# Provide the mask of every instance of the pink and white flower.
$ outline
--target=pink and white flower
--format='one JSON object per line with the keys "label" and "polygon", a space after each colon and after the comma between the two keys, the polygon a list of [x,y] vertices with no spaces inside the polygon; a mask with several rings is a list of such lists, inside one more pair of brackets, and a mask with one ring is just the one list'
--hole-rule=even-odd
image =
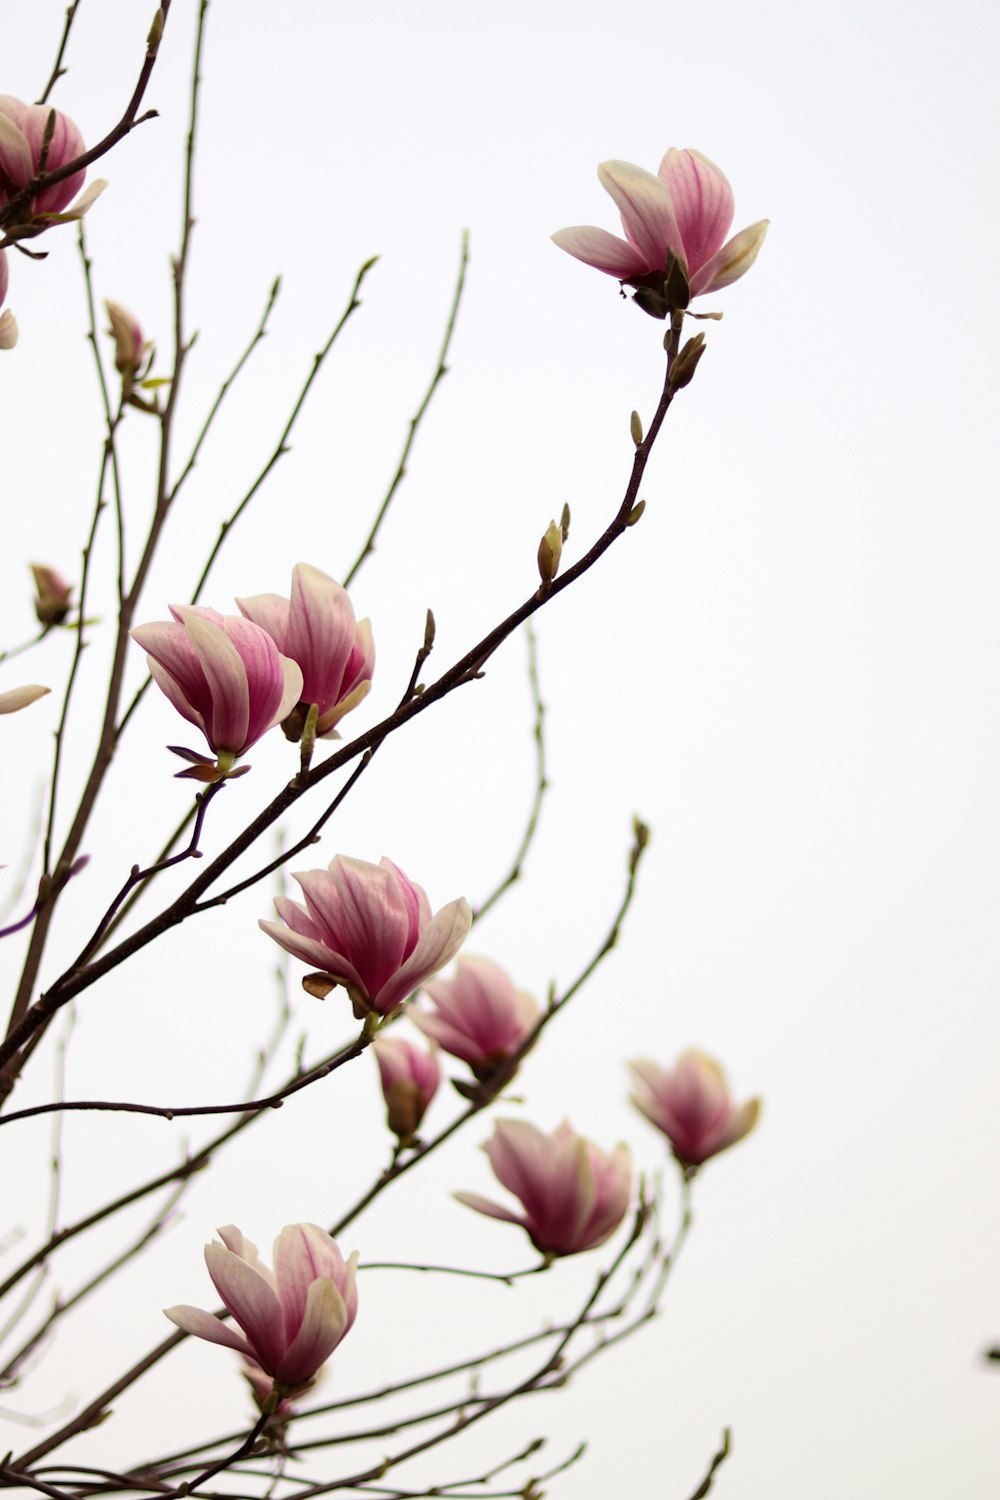
{"label": "pink and white flower", "polygon": [[547,1256],[564,1256],[601,1246],[616,1230],[628,1209],[633,1184],[629,1148],[620,1142],[609,1155],[575,1133],[566,1122],[549,1136],[524,1121],[501,1120],[496,1123],[494,1137],[483,1146],[498,1180],[520,1199],[524,1211],[520,1215],[477,1194],[461,1192],[454,1195],[463,1203],[487,1215],[522,1225],[538,1250]]}
{"label": "pink and white flower", "polygon": [[151,675],[178,712],[203,732],[217,759],[215,772],[192,752],[181,752],[196,763],[189,772],[204,780],[215,780],[231,771],[234,761],[284,717],[300,696],[302,678],[298,665],[281,655],[268,633],[241,617],[224,616],[206,607],[170,606],[175,622],[155,622],[132,630],[132,637],[146,652]]}
{"label": "pink and white flower", "polygon": [[381,1084],[387,1107],[388,1127],[403,1141],[408,1141],[414,1136],[432,1099],[440,1084],[441,1070],[436,1048],[424,1051],[405,1038],[383,1035],[375,1038],[372,1046],[379,1070]]}
{"label": "pink and white flower", "polygon": [[287,951],[322,971],[321,978],[346,988],[359,1017],[371,1011],[387,1015],[413,991],[451,960],[467,936],[473,916],[465,898],[453,901],[433,915],[425,892],[386,857],[377,865],[338,854],[327,868],[294,875],[305,897],[305,907],[285,897],[276,898],[275,905],[281,922],[261,921],[258,925]]}
{"label": "pink and white flower", "polygon": [[[674,262],[683,270],[691,298],[717,291],[742,277],[755,261],[769,224],[764,219],[726,239],[734,213],[733,192],[723,172],[699,151],[671,148],[664,156],[657,175],[624,161],[609,161],[598,167],[599,180],[619,208],[625,239],[593,226],[568,228],[553,234],[554,243],[576,258],[628,284],[659,296]],[[663,317],[669,306],[660,311],[640,297],[643,308]]]}
{"label": "pink and white flower", "polygon": [[737,1107],[732,1104],[723,1071],[713,1059],[694,1049],[681,1054],[672,1072],[648,1060],[639,1060],[629,1064],[637,1082],[632,1102],[667,1137],[676,1158],[684,1167],[696,1167],[746,1136],[757,1121],[761,1100],[754,1098]]}
{"label": "pink and white flower", "polygon": [[[68,117],[46,105],[27,104],[11,96],[2,95],[0,99],[0,209],[35,177],[40,170],[46,130],[50,116],[54,116],[54,125],[43,169],[53,173],[83,154],[85,147],[79,128]],[[105,183],[96,184],[71,208],[67,209],[83,184],[86,172],[83,168],[63,180],[41,190],[25,207],[22,221],[27,222],[41,215],[64,214],[79,218]]]}
{"label": "pink and white flower", "polygon": [[236,1333],[216,1316],[195,1307],[180,1305],[165,1309],[165,1315],[186,1333],[236,1350],[289,1391],[307,1385],[352,1326],[357,1312],[356,1252],[346,1263],[333,1239],[315,1224],[286,1225],[274,1245],[274,1271],[261,1262],[257,1249],[234,1225],[218,1230],[222,1243],[213,1242],[205,1247],[206,1264],[219,1296],[243,1333]]}
{"label": "pink and white flower", "polygon": [[538,1021],[541,1012],[536,1001],[528,992],[516,990],[510,978],[500,966],[488,959],[475,956],[464,956],[458,960],[455,977],[449,980],[437,980],[424,986],[435,1007],[434,1011],[409,1010],[409,1018],[445,1051],[468,1063],[479,1081],[489,1078],[515,1055]]}
{"label": "pink and white flower", "polygon": [[309,707],[316,703],[318,710],[317,736],[336,739],[338,721],[361,702],[370,689],[375,657],[370,621],[357,623],[349,597],[340,584],[316,568],[302,562],[293,568],[290,599],[271,593],[236,600],[243,615],[267,631],[284,654],[299,664],[303,678],[301,704],[286,731],[290,738],[299,739]]}

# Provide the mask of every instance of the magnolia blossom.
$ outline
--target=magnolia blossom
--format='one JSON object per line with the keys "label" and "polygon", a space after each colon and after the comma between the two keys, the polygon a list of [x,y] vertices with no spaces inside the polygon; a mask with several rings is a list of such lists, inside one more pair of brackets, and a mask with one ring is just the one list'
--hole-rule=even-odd
{"label": "magnolia blossom", "polygon": [[479,1080],[489,1078],[515,1055],[540,1018],[539,1005],[529,993],[515,989],[512,981],[500,966],[483,957],[464,956],[458,960],[455,977],[450,980],[438,980],[424,987],[437,1008],[432,1012],[413,1009],[407,1013],[417,1026],[447,1052],[467,1062]]}
{"label": "magnolia blossom", "polygon": [[732,1105],[722,1068],[712,1059],[694,1049],[680,1055],[673,1071],[669,1071],[648,1060],[639,1060],[629,1064],[637,1082],[633,1101],[639,1109],[667,1138],[678,1161],[685,1167],[698,1166],[748,1134],[758,1117],[761,1102],[755,1098],[736,1108]]}
{"label": "magnolia blossom", "polygon": [[293,568],[290,600],[271,593],[236,600],[243,615],[267,631],[283,653],[296,662],[302,670],[303,684],[299,711],[285,728],[290,738],[299,739],[310,705],[318,705],[317,736],[335,739],[337,722],[361,702],[370,689],[374,663],[374,644],[369,620],[357,623],[347,592],[331,577],[302,562]]}
{"label": "magnolia blossom", "polygon": [[[5,94],[0,99],[0,210],[42,170],[54,172],[84,153],[85,148],[81,132],[68,117],[46,105],[28,104]],[[88,191],[71,209],[66,209],[83,184],[86,170],[80,170],[59,182],[44,188],[28,202],[24,210],[23,223],[42,215],[64,214],[79,218],[103,187],[103,182],[94,183]],[[42,168],[42,155],[49,118],[54,115],[54,125]]]}
{"label": "magnolia blossom", "polygon": [[0,692],[0,714],[12,713],[22,709],[51,691],[47,686],[30,684]]}
{"label": "magnolia blossom", "polygon": [[379,1069],[381,1085],[387,1106],[388,1127],[403,1141],[413,1137],[440,1083],[441,1071],[436,1047],[426,1052],[406,1039],[393,1036],[378,1036],[373,1043],[373,1049]]}
{"label": "magnolia blossom", "polygon": [[454,1196],[479,1212],[523,1226],[537,1249],[547,1256],[563,1256],[594,1248],[604,1243],[620,1224],[630,1203],[632,1180],[629,1148],[620,1142],[609,1156],[575,1133],[566,1122],[549,1136],[523,1121],[501,1120],[496,1123],[494,1137],[483,1146],[498,1180],[521,1200],[524,1211],[521,1215],[476,1194],[461,1192]]}
{"label": "magnolia blossom", "polygon": [[34,612],[41,625],[50,626],[61,624],[69,613],[71,596],[73,587],[56,570],[45,565],[32,563],[30,566],[35,586]]}
{"label": "magnolia blossom", "polygon": [[286,715],[301,693],[301,672],[295,663],[282,656],[267,633],[244,618],[224,616],[206,607],[170,606],[175,622],[155,622],[132,630],[132,637],[148,653],[147,660],[154,680],[181,715],[202,731],[217,759],[215,770],[194,752],[179,752],[196,763],[189,773],[203,780],[215,780],[229,773],[234,761]]}
{"label": "magnolia blossom", "polygon": [[356,1253],[345,1263],[337,1245],[326,1232],[311,1223],[285,1226],[274,1245],[274,1271],[261,1262],[256,1247],[233,1225],[218,1230],[222,1243],[213,1242],[205,1247],[205,1260],[216,1291],[243,1332],[238,1334],[213,1314],[183,1304],[164,1310],[167,1317],[186,1333],[235,1349],[288,1390],[307,1384],[353,1325],[357,1311]]}
{"label": "magnolia blossom", "polygon": [[[733,191],[721,170],[699,151],[671,148],[665,155],[656,176],[630,163],[612,160],[598,167],[599,180],[620,211],[625,240],[597,227],[570,227],[551,236],[556,244],[580,260],[651,295],[636,298],[645,309],[661,317],[670,309],[663,284],[675,263],[683,271],[690,297],[717,291],[740,278],[753,265],[769,224],[761,220],[727,240],[734,212]],[[687,305],[683,297],[676,305]]]}
{"label": "magnolia blossom", "polygon": [[345,986],[359,1016],[371,1011],[387,1014],[454,957],[468,933],[473,916],[465,898],[456,899],[432,916],[426,893],[386,857],[377,865],[338,854],[327,868],[294,875],[305,897],[305,907],[283,896],[274,900],[281,922],[263,921],[258,925],[287,951],[322,970],[317,993],[338,983]]}

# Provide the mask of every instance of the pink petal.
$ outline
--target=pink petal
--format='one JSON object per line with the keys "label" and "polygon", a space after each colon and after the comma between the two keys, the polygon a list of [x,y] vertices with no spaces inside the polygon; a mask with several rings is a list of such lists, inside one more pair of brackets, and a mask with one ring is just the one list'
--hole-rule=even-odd
{"label": "pink petal", "polygon": [[482,1213],[495,1218],[527,1227],[523,1215],[518,1215],[488,1199],[477,1194],[461,1191],[452,1194],[458,1201]]}
{"label": "pink petal", "polygon": [[211,1277],[221,1298],[248,1338],[262,1367],[273,1373],[285,1347],[283,1317],[276,1293],[261,1274],[224,1246],[213,1243],[206,1247],[205,1258]]}
{"label": "pink petal", "polygon": [[246,745],[249,720],[249,693],[246,668],[235,646],[221,627],[186,608],[179,608],[183,624],[205,678],[209,700],[201,705],[205,716],[207,737],[213,750],[240,753]]}
{"label": "pink petal", "polygon": [[706,157],[696,151],[671,149],[664,156],[658,174],[670,197],[684,250],[689,276],[692,280],[696,273],[722,246],[733,219],[734,203],[731,187],[721,170]]}
{"label": "pink petal", "polygon": [[254,1350],[246,1339],[231,1330],[216,1317],[201,1309],[184,1305],[179,1305],[163,1310],[166,1317],[186,1333],[237,1350],[249,1358],[254,1358]]}
{"label": "pink petal", "polygon": [[297,1334],[304,1315],[309,1287],[321,1276],[339,1283],[344,1274],[344,1262],[334,1241],[319,1227],[308,1223],[285,1226],[274,1246],[274,1269],[278,1297],[282,1308],[286,1338],[289,1343]]}
{"label": "pink petal", "polygon": [[443,907],[425,928],[416,947],[408,959],[377,992],[377,1009],[385,1015],[393,1009],[425,980],[447,964],[465,941],[472,924],[471,908],[463,897]]}
{"label": "pink petal", "polygon": [[277,594],[270,593],[244,598],[236,598],[236,604],[244,616],[269,634],[281,652],[288,656],[287,638],[290,602]]}
{"label": "pink petal", "polygon": [[557,246],[581,261],[623,281],[646,272],[648,268],[645,257],[629,243],[598,227],[579,226],[558,231],[550,237]]}
{"label": "pink petal", "polygon": [[627,238],[643,256],[649,271],[665,270],[668,250],[683,259],[684,250],[669,194],[659,178],[637,166],[622,161],[609,161],[598,168],[599,180],[618,206]]}
{"label": "pink petal", "polygon": [[742,277],[755,261],[765,237],[769,221],[764,219],[741,231],[731,239],[701,268],[691,282],[691,296],[717,291]]}
{"label": "pink petal", "polygon": [[308,1289],[304,1313],[298,1333],[284,1355],[275,1371],[277,1378],[293,1382],[308,1380],[314,1375],[343,1337],[349,1326],[346,1307],[340,1293],[332,1280],[324,1277],[313,1281]]}

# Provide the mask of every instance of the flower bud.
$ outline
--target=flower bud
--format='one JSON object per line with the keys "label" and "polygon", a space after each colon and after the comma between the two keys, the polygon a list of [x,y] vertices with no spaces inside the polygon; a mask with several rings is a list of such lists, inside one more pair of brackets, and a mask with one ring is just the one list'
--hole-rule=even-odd
{"label": "flower bud", "polygon": [[425,1112],[440,1083],[440,1067],[435,1048],[426,1053],[405,1039],[385,1036],[378,1038],[372,1043],[387,1108],[387,1121],[390,1129],[403,1142],[411,1141],[420,1125]]}
{"label": "flower bud", "polygon": [[35,585],[35,596],[34,605],[36,616],[40,624],[47,627],[62,624],[69,612],[72,585],[66,582],[58,572],[48,566],[30,563]]}
{"label": "flower bud", "polygon": [[131,313],[117,302],[106,300],[105,306],[110,322],[109,332],[115,343],[115,367],[125,378],[133,378],[139,372],[147,347],[139,323]]}
{"label": "flower bud", "polygon": [[8,308],[0,316],[0,350],[8,350],[14,348],[18,342],[19,332],[17,323],[12,312]]}
{"label": "flower bud", "polygon": [[704,350],[704,334],[699,332],[687,340],[674,361],[670,375],[670,388],[675,391],[687,386],[693,378]]}
{"label": "flower bud", "polygon": [[562,529],[556,522],[552,521],[543,536],[538,549],[537,558],[539,574],[544,587],[550,585],[556,576],[560,562],[563,538]]}
{"label": "flower bud", "polygon": [[28,684],[17,688],[9,689],[0,693],[0,715],[18,711],[34,702],[51,691],[47,686]]}

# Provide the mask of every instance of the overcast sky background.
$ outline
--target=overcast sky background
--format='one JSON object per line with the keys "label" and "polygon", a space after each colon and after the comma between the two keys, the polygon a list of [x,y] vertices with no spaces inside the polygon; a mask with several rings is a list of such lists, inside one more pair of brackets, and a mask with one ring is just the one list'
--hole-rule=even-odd
{"label": "overcast sky background", "polygon": [[[1000,1370],[981,1358],[1000,1333],[997,1065],[1000,868],[1000,612],[996,486],[996,7],[852,0],[824,9],[778,0],[632,4],[621,21],[598,4],[213,3],[208,14],[188,320],[200,334],[187,368],[178,453],[183,456],[281,271],[270,335],[230,398],[169,529],[139,617],[156,620],[188,595],[218,529],[273,449],[299,386],[367,258],[381,257],[277,469],[222,553],[205,600],[230,612],[234,595],[284,591],[299,559],[342,577],[357,554],[437,355],[466,226],[470,274],[450,361],[378,549],[352,591],[358,616],[371,615],[379,659],[372,696],[345,726],[356,733],[388,712],[405,683],[429,605],[438,619],[435,676],[532,590],[538,537],[568,500],[571,563],[616,512],[630,469],[629,410],[651,417],[662,377],[662,327],[619,299],[615,282],[557,252],[547,236],[567,224],[619,225],[595,165],[617,157],[655,169],[667,146],[695,146],[721,164],[736,190],[736,225],[772,219],[758,263],[743,281],[698,305],[723,311],[693,386],[676,402],[646,475],[642,522],[537,621],[551,788],[525,878],[469,940],[539,996],[574,977],[600,941],[621,894],[633,812],[654,832],[623,942],[522,1070],[523,1116],[551,1129],[563,1118],[606,1147],[626,1135],[647,1172],[664,1160],[660,1139],[627,1105],[626,1058],[701,1047],[723,1060],[738,1098],[763,1095],[761,1127],[695,1183],[695,1228],[658,1323],[592,1366],[571,1389],[482,1425],[461,1456],[433,1456],[423,1482],[475,1472],[546,1431],[552,1462],[588,1437],[587,1462],[551,1485],[553,1497],[689,1496],[727,1423],[735,1442],[717,1494],[739,1500],[995,1497]],[[184,1217],[120,1287],[84,1306],[0,1417],[86,1399],[165,1334],[164,1304],[215,1305],[199,1249],[218,1223],[235,1222],[264,1248],[286,1221],[333,1222],[388,1155],[371,1061],[364,1059],[249,1132],[184,1198]],[[522,638],[512,639],[485,676],[388,743],[305,868],[342,853],[395,859],[438,906],[462,893],[479,902],[509,866],[533,794],[532,716]],[[239,1096],[276,1009],[275,952],[255,929],[272,893],[261,887],[148,950],[80,1002],[66,1093],[180,1104]],[[12,259],[10,294],[22,341],[0,364],[5,420],[4,644],[31,633],[28,558],[77,574],[97,480],[102,435],[73,230],[49,235],[44,264]],[[147,102],[160,112],[101,167],[112,183],[87,222],[97,292],[130,306],[168,358],[194,4],[176,0]],[[378,1274],[362,1280],[358,1325],[333,1360],[325,1400],[394,1379],[574,1305],[607,1254],[599,1251],[520,1289]],[[150,693],[123,746],[42,981],[70,961],[133,862],[151,858],[190,798],[163,746],[186,738],[164,699]],[[453,1188],[491,1192],[484,1118],[349,1231],[345,1252],[516,1268],[529,1261],[519,1234],[452,1203]],[[225,1352],[189,1342],[75,1449],[80,1462],[125,1462],[246,1421],[247,1403]],[[130,95],[153,7],[130,0],[84,0],[55,100],[96,141]],[[153,1120],[76,1117],[65,1132],[64,1221],[164,1168],[211,1131]],[[5,879],[13,893],[58,714],[57,693],[2,726]],[[2,1135],[8,1217],[36,1244],[48,1189],[49,1125],[32,1121]],[[65,5],[38,0],[6,35],[3,91],[34,99],[51,69]],[[220,847],[289,776],[289,751],[276,736],[212,810],[205,853]],[[122,439],[132,556],[152,501],[154,426],[137,416]],[[345,1001],[304,997],[292,964],[293,1029],[316,1057],[352,1033]],[[123,1235],[118,1220],[60,1256],[50,1284],[70,1291]],[[97,629],[79,695],[79,765],[89,756],[108,631]],[[3,682],[60,682],[72,643],[66,634],[4,670]],[[55,1032],[17,1103],[52,1097]],[[0,1450],[34,1441],[4,1419]],[[112,579],[110,515],[96,573]],[[442,1095],[426,1124],[440,1129],[454,1105]]]}

